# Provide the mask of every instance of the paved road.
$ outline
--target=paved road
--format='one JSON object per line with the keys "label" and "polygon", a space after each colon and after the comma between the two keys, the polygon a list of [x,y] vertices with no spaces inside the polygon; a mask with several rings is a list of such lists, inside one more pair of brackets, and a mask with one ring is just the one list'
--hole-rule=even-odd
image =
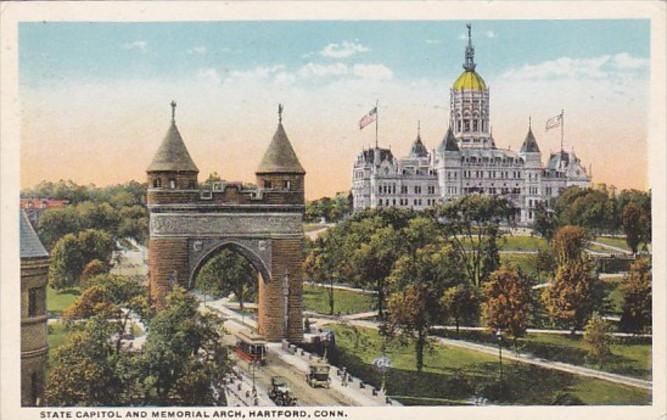
{"label": "paved road", "polygon": [[[635,378],[601,371],[565,363],[552,361],[532,356],[532,355],[521,353],[516,353],[509,349],[503,349],[503,356],[508,359],[530,364],[546,368],[594,378],[629,386],[651,390],[652,386],[650,381]],[[498,355],[498,348],[491,346],[464,341],[444,338],[435,336],[430,337],[444,344],[493,355]],[[378,329],[378,322],[359,320],[345,321],[353,325],[367,328]],[[322,320],[321,325],[332,322],[330,320]]]}

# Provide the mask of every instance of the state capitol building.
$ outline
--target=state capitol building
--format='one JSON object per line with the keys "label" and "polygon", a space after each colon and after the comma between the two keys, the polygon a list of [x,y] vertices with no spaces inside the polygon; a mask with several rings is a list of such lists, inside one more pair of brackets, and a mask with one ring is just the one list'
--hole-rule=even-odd
{"label": "state capitol building", "polygon": [[573,185],[585,187],[590,185],[591,176],[573,152],[560,151],[550,154],[545,167],[542,161],[542,154],[530,125],[519,152],[497,148],[489,127],[489,89],[480,75],[475,70],[474,51],[468,26],[468,42],[465,52],[464,71],[456,80],[450,90],[450,104],[449,127],[443,139],[436,149],[429,151],[418,134],[407,156],[397,159],[389,149],[377,147],[361,151],[354,162],[352,191],[354,212],[367,208],[392,207],[423,209],[438,203],[472,194],[487,194],[503,196],[512,202],[519,211],[517,222],[526,226],[533,222],[535,205],[557,197],[566,188]]}

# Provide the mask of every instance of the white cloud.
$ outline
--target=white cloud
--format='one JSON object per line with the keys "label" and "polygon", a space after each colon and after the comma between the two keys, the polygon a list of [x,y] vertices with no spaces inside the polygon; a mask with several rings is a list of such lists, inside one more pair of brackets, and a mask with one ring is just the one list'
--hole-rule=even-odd
{"label": "white cloud", "polygon": [[271,78],[276,75],[276,74],[285,70],[285,65],[275,65],[273,66],[258,66],[253,69],[237,71],[232,71],[230,74],[229,79],[241,80],[245,81],[260,80],[265,80]]}
{"label": "white cloud", "polygon": [[206,81],[216,84],[220,84],[222,79],[219,73],[216,69],[212,68],[204,68],[197,71],[197,77]]}
{"label": "white cloud", "polygon": [[637,69],[644,68],[649,66],[649,60],[644,58],[634,57],[626,52],[622,52],[613,56],[613,62],[616,68],[621,69]]}
{"label": "white cloud", "polygon": [[461,33],[458,37],[459,40],[467,40],[467,34],[465,33]]}
{"label": "white cloud", "polygon": [[484,33],[484,35],[488,38],[496,38],[497,35],[496,34],[494,31],[489,30]]}
{"label": "white cloud", "polygon": [[393,78],[393,73],[391,69],[386,66],[382,64],[355,64],[352,69],[352,73],[356,76],[365,79],[385,80],[389,80]]}
{"label": "white cloud", "polygon": [[342,58],[349,57],[356,54],[361,53],[367,52],[371,49],[357,42],[344,41],[341,43],[331,43],[326,46],[320,51],[320,55],[331,58]]}
{"label": "white cloud", "polygon": [[123,48],[129,50],[138,50],[144,53],[147,49],[147,42],[142,40],[138,40],[132,42],[126,43],[122,45]]}
{"label": "white cloud", "polygon": [[300,68],[297,72],[298,76],[303,77],[316,77],[339,76],[344,75],[348,73],[348,65],[339,62],[330,64],[320,64],[309,62]]}
{"label": "white cloud", "polygon": [[207,49],[206,46],[195,46],[189,51],[192,53],[198,54],[200,55],[204,55],[207,53]]}
{"label": "white cloud", "polygon": [[562,57],[536,64],[528,64],[518,68],[511,69],[500,75],[501,79],[524,80],[569,79],[603,79],[612,77],[617,78],[621,76],[624,71],[639,69],[648,66],[648,60],[632,56],[627,53],[620,53],[613,56],[609,55],[604,55],[588,58],[580,58]]}
{"label": "white cloud", "polygon": [[441,40],[433,39],[427,39],[424,41],[428,44],[441,44],[442,42]]}

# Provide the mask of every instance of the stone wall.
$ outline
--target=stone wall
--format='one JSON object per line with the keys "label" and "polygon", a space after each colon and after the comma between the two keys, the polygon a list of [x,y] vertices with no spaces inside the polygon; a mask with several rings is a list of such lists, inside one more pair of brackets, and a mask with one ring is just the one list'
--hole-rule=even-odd
{"label": "stone wall", "polygon": [[189,281],[189,267],[188,242],[187,238],[151,238],[149,242],[149,273],[150,277],[149,284],[151,300],[159,307],[164,303],[164,297],[168,294],[172,287],[170,282],[178,284],[186,288]]}

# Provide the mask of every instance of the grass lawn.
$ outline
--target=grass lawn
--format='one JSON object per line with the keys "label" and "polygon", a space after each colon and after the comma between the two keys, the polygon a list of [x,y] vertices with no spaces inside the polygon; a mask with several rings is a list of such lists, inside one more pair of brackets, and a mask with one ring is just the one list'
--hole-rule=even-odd
{"label": "grass lawn", "polygon": [[[601,367],[587,360],[587,352],[581,336],[572,337],[568,335],[544,334],[530,334],[518,340],[518,351],[528,353],[541,358],[583,366],[647,380],[651,380],[651,345],[649,339],[631,337],[617,338],[611,346],[612,355],[609,361]],[[477,331],[461,331],[459,338],[470,341],[496,345],[496,338],[487,332]],[[457,338],[454,331],[438,332],[450,338]]]}
{"label": "grass lawn", "polygon": [[73,287],[61,290],[55,290],[49,286],[47,289],[47,311],[59,314],[71,304],[79,295],[81,291],[79,287]]}
{"label": "grass lawn", "polygon": [[57,321],[59,322],[50,323],[48,327],[47,344],[48,342],[49,350],[48,348],[49,362],[51,363],[55,350],[65,342],[68,333],[63,322]]}
{"label": "grass lawn", "polygon": [[623,279],[623,276],[617,276],[613,277],[609,277],[601,278],[600,281],[605,291],[605,295],[609,304],[609,309],[612,313],[620,315],[622,313],[622,309],[624,300],[624,296],[620,288],[621,283]]}
{"label": "grass lawn", "polygon": [[537,278],[536,261],[536,254],[505,254],[500,254],[501,264],[511,263],[521,269],[523,273],[533,278]]}
{"label": "grass lawn", "polygon": [[[387,371],[387,393],[407,405],[448,404],[468,404],[477,396],[483,396],[493,403],[502,404],[539,405],[552,404],[556,394],[564,392],[579,399],[585,404],[650,404],[650,394],[643,390],[515,362],[504,362],[503,385],[498,387],[498,361],[496,357],[473,351],[437,344],[425,352],[423,373],[416,372],[413,345],[403,346],[398,343],[390,343],[385,352],[392,361],[392,368]],[[373,359],[380,355],[381,339],[375,330],[360,328],[354,329],[348,326],[330,326],[336,333],[337,353],[331,355],[332,364],[346,367],[355,376],[374,386],[380,386],[381,375],[372,364]]]}
{"label": "grass lawn", "polygon": [[545,239],[537,236],[514,236],[506,235],[500,243],[502,251],[536,251],[540,248],[547,248],[547,243]]}
{"label": "grass lawn", "polygon": [[626,242],[625,238],[607,237],[602,236],[596,238],[595,241],[598,242],[615,247],[630,251],[630,249]]}
{"label": "grass lawn", "polygon": [[[374,310],[375,300],[373,295],[344,290],[334,289],[334,313],[348,314],[366,312]],[[329,297],[327,288],[309,285],[303,285],[303,295],[304,309],[312,311],[327,314],[329,313]]]}

